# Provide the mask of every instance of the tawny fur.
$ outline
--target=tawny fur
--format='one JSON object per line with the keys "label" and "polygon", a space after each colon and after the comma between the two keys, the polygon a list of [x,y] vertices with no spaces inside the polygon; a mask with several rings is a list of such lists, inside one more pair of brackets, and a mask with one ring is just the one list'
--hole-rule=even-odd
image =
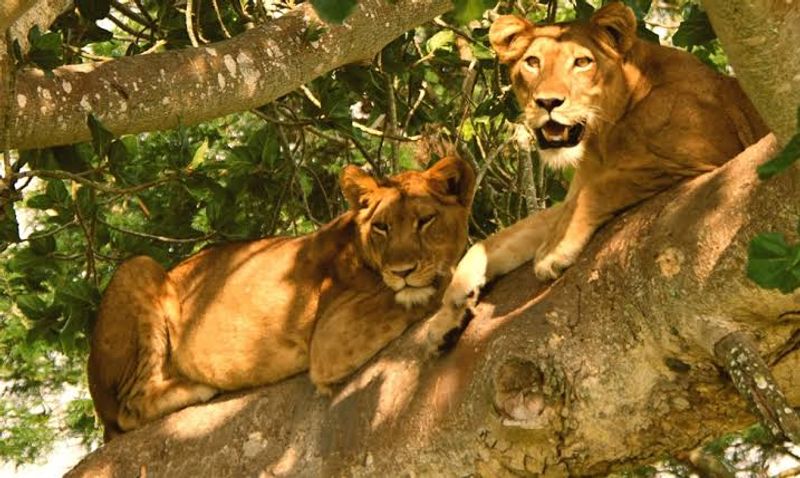
{"label": "tawny fur", "polygon": [[[557,278],[565,268],[572,265],[596,229],[621,211],[689,177],[696,176],[720,166],[769,132],[735,79],[718,74],[689,53],[637,39],[634,12],[617,1],[598,10],[588,21],[537,26],[515,16],[499,16],[490,29],[490,41],[501,62],[508,64],[512,88],[524,112],[527,125],[535,130],[551,120],[566,125],[585,124],[585,134],[576,146],[540,150],[541,157],[549,167],[577,166],[565,201],[518,222],[470,249],[462,260],[445,295],[442,308],[432,320],[429,337],[434,347],[445,333],[459,323],[467,296],[480,289],[484,283],[533,259],[535,274],[542,280]],[[548,111],[543,100],[556,99],[562,102]]]}
{"label": "tawny fur", "polygon": [[345,169],[340,182],[351,209],[313,234],[300,237],[280,237],[213,247],[194,255],[168,272],[149,257],[137,257],[122,263],[105,291],[93,334],[88,368],[90,389],[96,409],[106,428],[106,440],[183,407],[208,400],[219,392],[268,384],[310,369],[311,380],[322,390],[353,372],[414,322],[430,314],[467,242],[467,222],[475,181],[473,169],[465,162],[453,157],[441,160],[425,172],[408,172],[380,181],[352,166]]}

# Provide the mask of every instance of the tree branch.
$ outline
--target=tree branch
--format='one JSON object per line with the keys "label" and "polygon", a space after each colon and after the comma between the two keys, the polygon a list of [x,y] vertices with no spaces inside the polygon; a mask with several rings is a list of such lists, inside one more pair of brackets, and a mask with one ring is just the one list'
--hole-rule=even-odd
{"label": "tree branch", "polygon": [[0,3],[0,32],[3,32],[30,8],[37,3],[37,0],[5,0]]}
{"label": "tree branch", "polygon": [[755,0],[744,2],[731,2],[727,0],[703,0],[702,3],[717,34],[741,85],[781,144],[787,142],[796,131],[796,113],[800,103],[800,51],[797,47],[800,43],[800,2],[777,2],[769,0]]}
{"label": "tree branch", "polygon": [[[554,284],[537,283],[528,265],[498,280],[474,309],[475,315],[452,352],[428,363],[420,340],[427,332],[424,323],[406,333],[340,386],[331,398],[319,397],[305,375],[252,391],[224,395],[211,403],[189,408],[115,440],[90,455],[67,476],[134,476],[144,462],[150,475],[191,476],[214,470],[215,476],[384,476],[571,476],[604,475],[623,466],[650,461],[657,455],[693,450],[706,439],[741,428],[756,420],[731,382],[720,375],[715,345],[728,334],[746,331],[766,357],[793,341],[800,317],[785,314],[796,309],[800,295],[761,290],[744,275],[747,246],[755,231],[794,232],[797,218],[787,208],[796,209],[797,183],[790,175],[778,175],[767,184],[756,178],[755,167],[772,156],[778,146],[771,135],[716,171],[691,180],[636,207],[603,228],[572,267]],[[800,351],[794,350],[769,368],[791,407],[800,404]]]}
{"label": "tree branch", "polygon": [[340,66],[372,58],[383,46],[402,33],[450,9],[452,5],[449,0],[405,0],[394,2],[379,0],[363,0],[343,25],[327,25],[324,34],[314,43],[306,39],[307,29],[320,22],[308,4],[303,4],[280,18],[256,27],[229,40],[196,48],[123,58],[108,62],[66,66],[55,69],[51,78],[38,70],[25,70],[17,74],[18,89],[13,104],[11,147],[21,149],[50,146],[87,140],[91,136],[85,124],[86,115],[91,112],[98,116],[109,129],[117,135],[189,125],[231,113],[251,109],[269,102],[297,88],[311,79]]}

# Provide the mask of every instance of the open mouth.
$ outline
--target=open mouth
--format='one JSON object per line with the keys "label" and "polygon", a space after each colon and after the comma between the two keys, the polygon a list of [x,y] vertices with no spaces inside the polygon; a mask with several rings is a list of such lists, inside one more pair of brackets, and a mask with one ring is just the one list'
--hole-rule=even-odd
{"label": "open mouth", "polygon": [[571,147],[578,145],[583,138],[585,131],[585,125],[580,123],[570,126],[564,125],[550,119],[541,127],[534,130],[537,140],[540,149],[547,149]]}

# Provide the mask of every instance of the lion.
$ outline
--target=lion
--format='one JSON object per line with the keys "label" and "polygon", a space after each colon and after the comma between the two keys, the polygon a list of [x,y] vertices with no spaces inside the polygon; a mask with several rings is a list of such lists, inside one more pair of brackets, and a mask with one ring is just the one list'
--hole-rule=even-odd
{"label": "lion", "polygon": [[620,212],[684,180],[715,169],[768,133],[767,127],[734,78],[718,74],[689,53],[636,38],[637,21],[631,9],[615,1],[597,10],[588,20],[538,26],[515,16],[499,16],[492,24],[488,38],[500,62],[508,65],[511,87],[524,113],[524,123],[533,130],[542,161],[550,168],[576,167],[565,201],[529,216],[472,247],[460,262],[443,299],[443,305],[428,325],[430,346],[442,348],[444,335],[459,326],[468,298],[476,296],[483,284],[532,260],[536,277],[541,280],[555,279],[574,262],[596,230]]}
{"label": "lion", "polygon": [[352,373],[412,324],[435,311],[452,271],[467,245],[467,225],[476,177],[469,163],[456,157],[444,157],[425,172],[408,171],[386,179],[377,179],[354,166],[347,166],[339,180],[350,209],[312,234],[298,237],[276,237],[212,247],[193,255],[168,272],[146,255],[133,258],[119,266],[103,295],[92,337],[88,366],[89,387],[96,410],[105,428],[105,441],[186,406],[207,401],[219,393],[273,383],[309,369],[311,382],[322,392]]}

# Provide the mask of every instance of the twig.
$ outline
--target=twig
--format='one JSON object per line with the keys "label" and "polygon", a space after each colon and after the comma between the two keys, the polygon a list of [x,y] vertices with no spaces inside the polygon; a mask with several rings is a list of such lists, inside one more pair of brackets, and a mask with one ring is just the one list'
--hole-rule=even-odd
{"label": "twig", "polygon": [[155,25],[152,19],[148,19],[136,12],[131,9],[126,5],[122,3],[118,0],[112,0],[111,4],[117,11],[125,16],[130,19],[138,23],[151,29],[155,28]]}
{"label": "twig", "polygon": [[178,176],[170,176],[162,178],[149,182],[126,188],[115,188],[87,179],[79,174],[71,173],[65,171],[55,170],[29,170],[17,173],[13,176],[16,178],[35,177],[55,179],[67,179],[106,193],[125,195],[141,191],[178,179]]}
{"label": "twig", "polygon": [[193,0],[187,0],[185,10],[185,25],[187,32],[188,36],[193,47],[198,47],[199,45],[194,29],[192,16]]}
{"label": "twig", "polygon": [[765,427],[775,436],[784,436],[796,443],[800,443],[800,419],[788,403],[783,393],[774,379],[767,365],[752,342],[743,334],[739,332],[732,332],[717,342],[714,348],[715,356],[722,366],[728,373],[737,389],[760,418]]}
{"label": "twig", "polygon": [[426,94],[425,86],[427,86],[427,82],[423,80],[419,93],[418,98],[412,106],[407,115],[403,125],[402,134],[403,137],[406,137],[409,125],[412,118],[416,111],[422,103]]}
{"label": "twig", "polygon": [[301,90],[308,99],[311,102],[319,109],[323,109],[320,101],[311,91],[306,85],[301,85],[300,88]]}
{"label": "twig", "polygon": [[199,237],[191,238],[176,238],[152,234],[136,231],[113,225],[101,219],[98,219],[99,222],[112,229],[125,234],[159,241],[169,243],[195,243],[209,240],[216,236],[216,232],[211,232]]}
{"label": "twig", "polygon": [[57,234],[62,231],[70,227],[74,226],[78,224],[75,218],[73,220],[67,223],[50,230],[38,234],[35,232],[30,234],[23,242],[28,241],[39,239],[52,236]]}
{"label": "twig", "polygon": [[385,128],[386,137],[389,141],[390,152],[389,157],[390,173],[393,174],[397,172],[399,167],[398,162],[398,141],[392,138],[397,136],[396,132],[398,123],[397,105],[397,101],[395,85],[395,79],[393,75],[387,74],[386,79],[388,98],[388,116]]}
{"label": "twig", "polygon": [[421,135],[405,136],[399,136],[390,134],[386,132],[375,129],[358,122],[352,121],[352,126],[366,133],[377,137],[381,137],[389,139],[394,141],[415,142],[421,140]]}
{"label": "twig", "polygon": [[224,35],[227,38],[231,38],[231,35],[224,22],[223,21],[218,3],[218,0],[212,0],[212,5],[215,12],[216,17]]}
{"label": "twig", "polygon": [[99,285],[96,273],[94,251],[94,228],[87,225],[86,220],[83,215],[80,206],[77,195],[78,190],[75,183],[73,183],[72,190],[73,203],[76,221],[80,226],[86,239],[86,249],[85,253],[87,264],[87,277],[89,278],[94,282],[96,286]]}
{"label": "twig", "polygon": [[150,23],[155,26],[158,26],[156,20],[150,15],[148,11],[143,4],[141,0],[134,0],[135,5],[136,5],[139,10],[139,11]]}
{"label": "twig", "polygon": [[125,23],[114,16],[110,14],[106,17],[119,28],[127,33],[131,35],[136,39],[141,38],[143,32],[144,34],[144,29],[141,31],[137,31],[125,24]]}

